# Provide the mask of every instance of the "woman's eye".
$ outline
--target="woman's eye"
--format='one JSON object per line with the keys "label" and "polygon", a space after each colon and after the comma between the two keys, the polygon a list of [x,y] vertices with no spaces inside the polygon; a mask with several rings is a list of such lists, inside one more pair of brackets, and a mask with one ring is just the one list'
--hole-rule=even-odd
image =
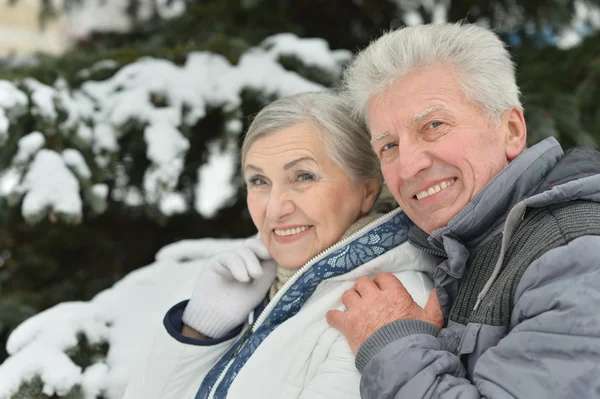
{"label": "woman's eye", "polygon": [[313,180],[315,179],[314,175],[313,175],[309,173],[301,173],[300,175],[299,173],[297,180],[300,181],[306,181]]}
{"label": "woman's eye", "polygon": [[249,185],[254,186],[261,186],[267,184],[265,180],[261,178],[256,177],[254,178],[249,179]]}

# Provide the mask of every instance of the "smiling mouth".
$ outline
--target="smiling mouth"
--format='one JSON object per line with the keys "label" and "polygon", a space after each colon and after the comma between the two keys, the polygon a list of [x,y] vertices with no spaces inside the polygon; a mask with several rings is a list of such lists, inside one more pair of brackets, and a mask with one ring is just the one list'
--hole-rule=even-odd
{"label": "smiling mouth", "polygon": [[434,194],[438,193],[443,190],[451,186],[456,180],[456,178],[453,178],[448,180],[432,186],[425,190],[415,195],[416,200],[421,200]]}
{"label": "smiling mouth", "polygon": [[311,227],[313,226],[311,225],[308,225],[304,226],[283,230],[279,229],[273,229],[274,234],[278,236],[283,237],[295,235],[299,234],[305,231]]}

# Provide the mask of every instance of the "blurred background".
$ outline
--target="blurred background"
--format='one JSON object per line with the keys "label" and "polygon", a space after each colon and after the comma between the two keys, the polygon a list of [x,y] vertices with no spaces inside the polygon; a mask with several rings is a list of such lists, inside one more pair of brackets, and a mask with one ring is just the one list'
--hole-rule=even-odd
{"label": "blurred background", "polygon": [[21,321],[62,301],[87,300],[135,269],[151,263],[160,247],[187,238],[248,236],[254,232],[239,181],[237,151],[251,115],[276,97],[338,85],[343,66],[355,53],[386,30],[422,23],[463,20],[493,28],[507,42],[516,62],[531,144],[554,135],[565,147],[584,145],[600,147],[600,0],[227,0],[3,0],[0,4],[0,363],[7,357],[4,348],[8,335]]}

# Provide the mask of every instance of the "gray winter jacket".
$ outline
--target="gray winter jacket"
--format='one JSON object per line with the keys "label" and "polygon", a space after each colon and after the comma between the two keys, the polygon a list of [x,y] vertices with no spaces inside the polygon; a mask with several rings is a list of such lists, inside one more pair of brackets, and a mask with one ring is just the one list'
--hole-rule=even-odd
{"label": "gray winter jacket", "polygon": [[448,225],[433,232],[430,237],[416,227],[411,236],[411,243],[444,259],[435,272],[434,281],[445,318],[445,326],[440,333],[430,324],[414,320],[402,320],[384,326],[362,345],[356,359],[357,368],[362,372],[361,394],[364,399],[416,398],[600,398],[600,153],[588,148],[575,148],[564,154],[556,139],[550,138],[528,149],[493,179]]}

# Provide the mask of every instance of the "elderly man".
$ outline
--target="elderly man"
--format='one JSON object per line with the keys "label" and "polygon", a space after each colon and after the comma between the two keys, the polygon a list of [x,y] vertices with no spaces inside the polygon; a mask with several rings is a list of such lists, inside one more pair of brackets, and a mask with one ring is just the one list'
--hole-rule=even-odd
{"label": "elderly man", "polygon": [[502,42],[490,30],[470,25],[443,24],[412,27],[385,34],[361,53],[346,72],[346,89],[358,115],[366,119],[387,185],[404,211],[416,224],[409,236],[410,243],[442,260],[434,274],[435,289],[424,309],[415,304],[400,282],[389,274],[380,274],[373,280],[362,278],[342,296],[348,312],[333,310],[326,315],[330,324],[343,332],[356,355],[356,367],[362,372],[361,389],[362,398],[600,398],[600,154],[590,148],[577,148],[564,152],[553,137],[526,150],[526,126],[515,79],[514,66]]}

